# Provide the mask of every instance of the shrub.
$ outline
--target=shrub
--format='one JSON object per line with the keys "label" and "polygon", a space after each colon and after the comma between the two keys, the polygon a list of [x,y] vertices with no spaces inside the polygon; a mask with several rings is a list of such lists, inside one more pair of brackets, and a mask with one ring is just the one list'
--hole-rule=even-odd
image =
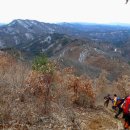
{"label": "shrub", "polygon": [[[32,67],[33,70],[31,72],[28,76],[27,81],[28,86],[25,90],[25,91],[28,95],[27,99],[26,97],[27,101],[29,97],[31,99],[35,99],[35,100],[41,107],[41,115],[42,113],[45,114],[49,114],[50,112],[50,110],[49,110],[51,106],[50,107],[51,95],[51,88],[53,81],[53,73],[55,69],[55,63],[50,61],[45,55],[41,55],[37,57],[36,57],[33,62]],[[42,106],[40,105],[41,103],[43,104]]]}
{"label": "shrub", "polygon": [[55,69],[54,63],[53,63],[50,61],[48,59],[45,55],[39,55],[41,56],[37,56],[34,60],[32,65],[32,69],[42,73],[45,74],[52,74],[54,71],[54,67]]}

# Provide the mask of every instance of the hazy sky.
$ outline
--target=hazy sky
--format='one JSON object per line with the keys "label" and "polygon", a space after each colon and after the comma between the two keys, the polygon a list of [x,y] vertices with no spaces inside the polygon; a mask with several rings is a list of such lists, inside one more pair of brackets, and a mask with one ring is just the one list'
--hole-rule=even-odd
{"label": "hazy sky", "polygon": [[0,23],[6,22],[6,23],[11,21],[15,19],[33,19],[38,20],[44,22],[87,22],[106,23],[111,23],[115,22],[126,23],[130,23],[130,0],[128,4],[125,4],[125,0],[0,0]]}

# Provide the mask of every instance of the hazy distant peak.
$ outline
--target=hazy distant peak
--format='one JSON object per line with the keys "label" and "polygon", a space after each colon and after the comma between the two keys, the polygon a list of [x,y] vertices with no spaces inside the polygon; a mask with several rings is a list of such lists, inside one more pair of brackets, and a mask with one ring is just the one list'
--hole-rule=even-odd
{"label": "hazy distant peak", "polygon": [[0,23],[0,27],[1,26],[5,25],[5,23]]}
{"label": "hazy distant peak", "polygon": [[17,25],[15,24],[26,25],[24,24],[28,25],[27,24],[35,23],[34,20],[28,20],[16,19],[17,20],[13,20],[10,24],[9,22],[9,25]]}

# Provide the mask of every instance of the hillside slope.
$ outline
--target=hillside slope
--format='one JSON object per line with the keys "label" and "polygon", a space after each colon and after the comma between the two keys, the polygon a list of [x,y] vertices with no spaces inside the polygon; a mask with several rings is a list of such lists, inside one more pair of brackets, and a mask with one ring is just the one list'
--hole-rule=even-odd
{"label": "hillside slope", "polygon": [[[107,109],[103,107],[103,97],[106,93],[111,92],[111,94],[119,91],[114,85],[110,86],[106,86],[110,83],[105,82],[98,77],[95,81],[85,76],[77,76],[72,72],[72,68],[65,68],[63,69],[59,67],[55,70],[53,80],[49,86],[50,91],[49,98],[45,97],[46,89],[46,85],[47,75],[40,75],[42,74],[32,70],[29,65],[24,62],[18,60],[6,53],[0,51],[0,93],[0,125],[0,129],[15,130],[13,129],[35,130],[39,129],[40,130],[65,130],[63,129],[72,130],[109,130],[122,129],[122,121],[113,118],[114,114],[111,110],[111,103],[109,108]],[[103,86],[105,89],[99,88],[102,86],[98,81],[104,82]],[[75,93],[74,88],[77,88],[78,96],[76,97]],[[100,95],[100,102],[96,102],[99,97]],[[95,102],[95,104],[92,103],[93,97]],[[46,107],[48,108],[46,114],[45,111]],[[94,98],[94,94],[97,98]],[[94,87],[96,82],[96,87]],[[110,88],[112,89],[110,92]]]}
{"label": "hillside slope", "polygon": [[130,68],[128,64],[130,60],[130,53],[129,49],[130,44],[129,40],[130,36],[130,28],[128,27],[117,26],[103,25],[93,24],[95,25],[88,25],[73,23],[67,23],[53,24],[45,23],[34,20],[23,20],[19,19],[13,21],[7,25],[1,26],[0,29],[0,48],[4,48],[1,50],[8,50],[13,47],[15,51],[10,53],[15,53],[18,57],[22,54],[29,60],[40,54],[45,54],[51,58],[57,60],[64,67],[69,66],[73,66],[77,70],[76,74],[78,75],[82,74],[86,74],[91,77],[96,78],[102,71],[106,71],[108,74],[108,80],[115,80],[123,74],[130,75],[129,68]]}

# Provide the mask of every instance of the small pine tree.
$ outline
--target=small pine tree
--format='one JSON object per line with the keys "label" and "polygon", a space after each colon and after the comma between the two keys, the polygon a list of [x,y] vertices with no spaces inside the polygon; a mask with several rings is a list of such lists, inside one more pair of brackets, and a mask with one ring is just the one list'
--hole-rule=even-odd
{"label": "small pine tree", "polygon": [[50,94],[51,90],[51,85],[53,81],[53,73],[55,69],[55,64],[48,59],[45,55],[39,55],[41,56],[37,56],[34,60],[32,65],[32,69],[35,71],[40,72],[40,76],[39,76],[37,81],[38,81],[37,85],[38,85],[36,89],[35,87],[36,91],[38,88],[41,93],[39,94],[40,100],[41,98],[44,102],[44,114],[49,114],[50,106],[50,98],[51,92]]}
{"label": "small pine tree", "polygon": [[52,63],[52,62],[48,60],[47,56],[43,55],[39,55],[41,56],[37,56],[34,60],[32,64],[32,69],[42,73],[45,74],[53,74],[55,67],[54,63]]}

